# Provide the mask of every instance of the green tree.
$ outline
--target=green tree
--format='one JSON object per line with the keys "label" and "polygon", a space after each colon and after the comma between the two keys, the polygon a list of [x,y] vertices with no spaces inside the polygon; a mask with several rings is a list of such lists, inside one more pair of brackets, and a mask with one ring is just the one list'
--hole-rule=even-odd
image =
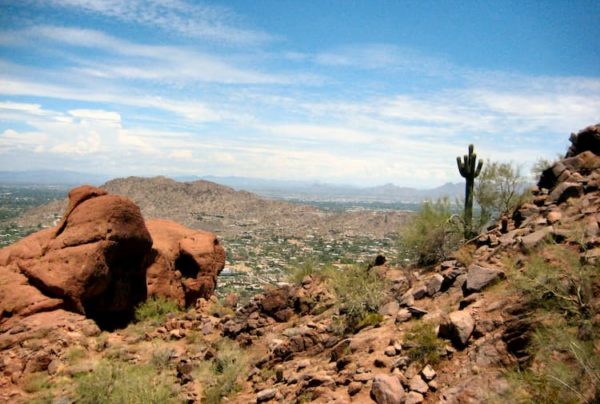
{"label": "green tree", "polygon": [[475,190],[475,200],[480,209],[478,221],[480,228],[484,226],[491,220],[496,220],[503,215],[508,213],[523,201],[526,182],[525,178],[521,173],[521,168],[511,163],[493,162],[488,160],[478,179]]}

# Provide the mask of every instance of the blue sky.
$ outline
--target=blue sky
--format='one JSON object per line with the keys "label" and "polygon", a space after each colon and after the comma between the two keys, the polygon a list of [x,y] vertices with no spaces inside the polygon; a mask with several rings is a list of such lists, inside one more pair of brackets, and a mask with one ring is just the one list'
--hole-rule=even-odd
{"label": "blue sky", "polygon": [[243,176],[369,185],[388,183],[424,187],[460,180],[454,158],[465,153],[468,143],[474,143],[480,157],[523,164],[524,171],[539,157],[551,158],[566,150],[569,133],[600,121],[600,7],[599,1],[459,1],[230,1],[226,2],[81,0],[0,0],[0,170],[63,169],[122,176],[131,175],[192,175]]}

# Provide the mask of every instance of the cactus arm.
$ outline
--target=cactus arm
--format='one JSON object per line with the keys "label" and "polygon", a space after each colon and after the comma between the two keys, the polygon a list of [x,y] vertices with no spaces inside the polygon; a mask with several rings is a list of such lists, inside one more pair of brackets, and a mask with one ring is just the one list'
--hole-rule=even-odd
{"label": "cactus arm", "polygon": [[482,169],[483,163],[484,162],[480,160],[478,163],[477,168],[475,174],[474,178],[479,176]]}

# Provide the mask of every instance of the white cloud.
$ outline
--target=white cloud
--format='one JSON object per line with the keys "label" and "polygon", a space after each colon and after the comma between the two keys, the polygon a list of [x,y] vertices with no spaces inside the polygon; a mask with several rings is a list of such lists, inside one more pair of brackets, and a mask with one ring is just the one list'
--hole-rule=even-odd
{"label": "white cloud", "polygon": [[[192,3],[181,0],[85,0],[51,0],[49,3],[57,6],[75,9],[125,21],[162,29],[169,33],[176,32],[185,36],[196,37],[245,45],[259,43],[272,40],[272,36],[260,31],[240,28],[240,18],[227,8],[203,4]],[[42,4],[48,4],[45,0]]]}
{"label": "white cloud", "polygon": [[141,80],[157,80],[177,82],[196,81],[228,83],[262,84],[275,83],[290,83],[294,78],[279,74],[265,74],[250,68],[237,67],[232,63],[219,56],[198,51],[196,48],[170,45],[152,45],[135,43],[109,35],[103,32],[91,29],[45,25],[41,25],[22,30],[3,33],[3,36],[9,36],[22,41],[26,38],[37,43],[44,40],[51,41],[53,45],[59,44],[101,50],[107,54],[120,56],[117,58],[107,59],[100,63],[76,57],[70,58],[79,64],[72,70],[98,78],[117,78]]}

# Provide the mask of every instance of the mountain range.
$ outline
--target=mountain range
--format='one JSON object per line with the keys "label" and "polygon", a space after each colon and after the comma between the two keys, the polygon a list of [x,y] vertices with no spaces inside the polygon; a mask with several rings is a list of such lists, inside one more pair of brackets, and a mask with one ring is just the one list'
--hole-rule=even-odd
{"label": "mountain range", "polygon": [[[453,199],[462,195],[464,191],[464,185],[460,183],[447,183],[433,189],[420,189],[408,187],[402,187],[391,183],[369,187],[362,187],[340,184],[332,184],[310,181],[276,180],[234,176],[209,176],[200,177],[196,176],[172,176],[174,180],[182,182],[194,182],[200,180],[204,180],[230,187],[236,190],[248,191],[265,197],[290,200],[349,202],[418,203],[427,200],[447,196]],[[56,185],[73,186],[85,183],[93,185],[99,185],[109,180],[109,176],[104,175],[71,171],[49,170],[38,170],[34,171],[0,171],[0,184],[47,185]]]}

